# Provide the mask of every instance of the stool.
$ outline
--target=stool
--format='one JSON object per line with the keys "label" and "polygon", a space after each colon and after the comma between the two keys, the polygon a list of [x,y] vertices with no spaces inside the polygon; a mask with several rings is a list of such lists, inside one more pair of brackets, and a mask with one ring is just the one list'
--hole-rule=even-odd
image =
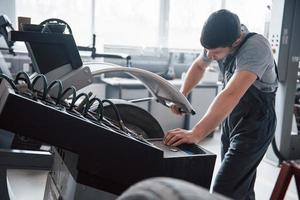
{"label": "stool", "polygon": [[284,199],[285,194],[289,184],[292,177],[293,175],[295,178],[295,180],[298,194],[299,200],[300,198],[300,160],[293,160],[289,161],[284,161],[282,164],[280,172],[270,198],[272,200],[280,200]]}

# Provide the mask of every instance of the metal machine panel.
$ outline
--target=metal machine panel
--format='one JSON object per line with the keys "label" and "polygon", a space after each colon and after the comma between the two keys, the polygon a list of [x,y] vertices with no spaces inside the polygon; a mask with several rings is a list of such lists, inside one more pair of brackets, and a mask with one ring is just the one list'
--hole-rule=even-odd
{"label": "metal machine panel", "polygon": [[122,72],[127,73],[139,80],[144,84],[146,88],[148,88],[152,95],[156,100],[164,105],[168,106],[168,102],[172,102],[176,104],[181,108],[183,112],[191,114],[196,114],[193,108],[189,102],[183,94],[176,87],[160,76],[149,71],[137,68],[126,68],[116,65],[108,63],[89,63],[91,64],[86,63],[86,65],[90,67],[91,71],[94,76],[110,72]]}
{"label": "metal machine panel", "polygon": [[68,34],[41,33],[37,32],[17,31],[11,31],[8,36],[11,41],[24,41],[26,44],[33,63],[34,69],[36,72],[46,74],[51,71],[57,68],[66,64],[71,64],[72,68],[76,69],[82,66],[82,61],[78,52],[76,44],[72,35]]}
{"label": "metal machine panel", "polygon": [[[292,130],[293,116],[296,110],[295,103],[300,104],[295,101],[296,88],[299,88],[300,50],[299,40],[300,30],[299,26],[300,20],[300,2],[296,0],[284,0],[286,1],[277,0],[272,2],[272,14],[270,38],[271,46],[273,50],[275,59],[277,59],[279,76],[279,85],[276,97],[276,103],[277,125],[275,135],[276,141],[279,147],[279,151],[283,155],[285,159],[300,159],[299,142],[300,135],[299,129],[296,134],[292,134]],[[277,160],[272,151],[268,151],[267,156],[269,160],[277,162]]]}

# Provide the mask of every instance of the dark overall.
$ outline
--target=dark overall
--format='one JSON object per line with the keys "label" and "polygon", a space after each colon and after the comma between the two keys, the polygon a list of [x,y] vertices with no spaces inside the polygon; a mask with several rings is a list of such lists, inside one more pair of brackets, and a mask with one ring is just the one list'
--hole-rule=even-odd
{"label": "dark overall", "polygon": [[[262,92],[253,85],[248,90],[241,99],[230,115],[226,118],[222,124],[222,134],[221,138],[222,144],[221,155],[222,163],[219,171],[216,177],[213,189],[214,191],[235,199],[242,200],[247,199],[255,199],[254,186],[256,175],[256,170],[266,151],[273,138],[276,126],[275,103],[275,92]],[[239,48],[231,55],[226,58],[224,65],[219,67],[223,73],[225,83],[227,83],[233,74],[235,69],[234,63],[238,51],[248,38],[254,34],[249,33],[245,38]]]}

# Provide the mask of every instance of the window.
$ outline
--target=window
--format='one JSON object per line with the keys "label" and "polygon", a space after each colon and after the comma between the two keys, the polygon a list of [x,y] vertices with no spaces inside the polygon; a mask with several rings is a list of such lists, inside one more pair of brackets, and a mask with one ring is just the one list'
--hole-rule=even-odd
{"label": "window", "polygon": [[267,6],[271,4],[271,0],[238,0],[240,1],[232,0],[226,0],[226,9],[227,9],[235,13],[239,16],[240,20],[240,22],[246,25],[250,32],[255,32],[266,35],[265,32],[266,32],[265,27],[269,28],[267,27],[268,24],[270,20],[270,11]]}
{"label": "window", "polygon": [[114,45],[146,46],[157,46],[158,37],[159,15],[159,0],[96,0],[95,19],[95,29],[98,40],[97,43],[100,39],[100,43]]}
{"label": "window", "polygon": [[31,23],[38,24],[47,19],[52,18],[58,18],[63,20],[69,24],[72,29],[73,34],[77,45],[89,46],[92,42],[91,11],[91,0],[44,0],[16,0],[16,16],[22,16],[31,17]]}
{"label": "window", "polygon": [[169,28],[169,32],[168,47],[174,48],[178,48],[197,49],[201,48],[200,41],[200,36],[203,24],[211,13],[221,8],[221,1],[219,0],[171,0],[170,3]]}
{"label": "window", "polygon": [[223,7],[235,13],[240,17],[241,23],[244,23],[250,31],[258,32],[267,36],[266,32],[270,18],[270,11],[266,6],[271,4],[271,0],[254,0],[250,1],[246,0],[171,0],[16,0],[16,16],[27,16],[32,18],[32,23],[39,23],[48,18],[59,18],[65,21],[71,26],[77,45],[86,46],[91,45],[93,32],[97,35],[97,48],[100,52],[104,45],[110,45],[117,48],[126,46],[151,47],[166,47],[170,48],[198,50],[202,48],[199,41],[202,28],[205,21],[211,13]]}

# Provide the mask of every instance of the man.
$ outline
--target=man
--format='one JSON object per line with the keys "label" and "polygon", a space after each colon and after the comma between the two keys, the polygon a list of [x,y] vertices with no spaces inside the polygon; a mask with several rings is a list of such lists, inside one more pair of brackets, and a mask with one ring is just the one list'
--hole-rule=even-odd
{"label": "man", "polygon": [[[201,35],[201,44],[205,48],[203,53],[195,60],[189,69],[181,91],[186,96],[201,79],[207,66],[215,59],[218,63],[224,78],[224,89],[218,94],[201,120],[190,130],[186,130],[178,128],[167,132],[164,141],[166,145],[176,146],[185,143],[197,143],[201,141],[219,125],[222,123],[222,133],[221,140],[222,144],[221,153],[222,162],[212,190],[235,199],[255,199],[254,190],[254,186],[256,174],[256,169],[263,157],[274,135],[276,124],[276,117],[274,108],[275,94],[277,87],[277,78],[274,61],[269,43],[263,36],[258,34],[248,33],[246,28],[241,29],[241,25],[238,16],[227,10],[220,10],[211,14],[204,25]],[[180,114],[180,111],[174,104],[171,109],[175,113]]]}

